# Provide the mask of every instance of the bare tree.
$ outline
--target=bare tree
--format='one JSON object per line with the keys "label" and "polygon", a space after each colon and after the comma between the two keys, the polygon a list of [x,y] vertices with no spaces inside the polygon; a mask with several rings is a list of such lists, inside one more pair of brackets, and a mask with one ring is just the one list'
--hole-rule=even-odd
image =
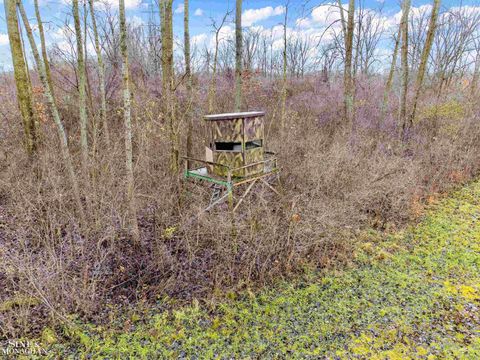
{"label": "bare tree", "polygon": [[243,59],[244,69],[247,71],[252,71],[254,67],[254,62],[259,46],[261,30],[257,29],[247,28],[243,34]]}
{"label": "bare tree", "polygon": [[321,78],[323,83],[329,83],[329,77],[335,62],[341,55],[339,54],[340,50],[333,41],[322,46],[321,45],[320,51],[320,55],[319,60],[321,68]]}
{"label": "bare tree", "polygon": [[236,0],[236,9],[235,32],[236,45],[235,48],[236,59],[235,78],[235,111],[240,111],[242,107],[242,99],[243,95],[242,86],[242,73],[243,75],[242,58],[243,51],[242,49],[243,45],[242,32],[242,0]]}
{"label": "bare tree", "polygon": [[382,14],[382,8],[375,10],[365,8],[362,2],[360,2],[361,5],[356,13],[356,30],[354,39],[356,44],[354,67],[353,72],[355,76],[359,71],[365,75],[369,74],[373,65],[376,60],[375,57],[376,51],[380,42],[383,37],[384,29],[384,22]]}
{"label": "bare tree", "polygon": [[184,46],[185,68],[185,75],[187,82],[187,87],[190,91],[192,86],[191,79],[191,65],[190,42],[189,19],[189,0],[184,0]]}
{"label": "bare tree", "polygon": [[417,105],[426,71],[427,67],[427,62],[429,58],[434,36],[436,30],[438,14],[440,6],[440,0],[434,0],[432,12],[429,24],[427,36],[425,44],[422,53],[421,60],[416,80],[413,100],[412,111],[409,118],[408,123],[404,129],[404,136],[406,131],[412,126],[415,119]]}
{"label": "bare tree", "polygon": [[147,55],[148,63],[148,72],[155,75],[159,73],[159,66],[161,62],[161,38],[158,32],[158,26],[155,9],[155,4],[159,5],[158,4],[159,0],[155,0],[148,4],[148,16],[149,16],[147,25],[148,29],[148,51]]}
{"label": "bare tree", "polygon": [[[87,1],[83,0],[83,35],[84,33],[83,40],[83,52],[84,56],[85,76],[85,84],[86,98],[88,101],[88,105],[86,109],[87,111],[87,117],[90,110],[91,113],[94,107],[93,106],[93,101],[91,88],[90,83],[90,78],[88,68],[89,63],[88,58],[88,47],[87,49],[88,41],[88,16]],[[93,148],[95,152],[96,147],[97,133],[97,126],[96,122],[93,122]]]}
{"label": "bare tree", "polygon": [[472,46],[476,54],[475,57],[474,65],[473,74],[470,86],[470,92],[471,96],[473,96],[477,94],[478,82],[478,80],[480,76],[480,38],[476,37],[475,37],[472,42]]}
{"label": "bare tree", "polygon": [[348,18],[346,30],[345,43],[345,56],[344,79],[344,98],[345,118],[350,125],[353,121],[354,111],[354,87],[352,75],[352,62],[353,42],[354,26],[355,4],[355,0],[350,0],[349,3],[348,14]]}
{"label": "bare tree", "polygon": [[72,188],[80,221],[82,226],[85,226],[86,222],[86,218],[83,205],[81,200],[79,187],[68,145],[67,135],[62,122],[46,76],[45,66],[42,61],[35,42],[32,30],[30,25],[22,3],[18,2],[19,10],[23,21],[39,75],[43,86],[44,94],[57,129],[61,147],[61,153],[64,165],[67,171]]}
{"label": "bare tree", "polygon": [[421,58],[422,49],[426,39],[427,29],[429,18],[429,7],[415,7],[410,10],[408,24],[408,42],[409,50],[408,54],[409,60],[409,65],[411,72],[415,72],[418,70]]}
{"label": "bare tree", "polygon": [[[65,40],[64,46],[60,46],[56,43],[52,45],[50,52],[52,59],[63,65],[63,66],[57,68],[56,71],[57,76],[61,77],[61,81],[57,82],[56,86],[64,91],[74,92],[78,92],[77,62],[76,57],[76,44],[75,31],[69,26],[69,19],[65,19],[61,29],[62,35]],[[75,78],[72,80],[69,74],[74,74]]]}
{"label": "bare tree", "polygon": [[101,21],[98,25],[103,38],[103,45],[102,49],[105,54],[106,63],[110,64],[112,66],[114,75],[117,76],[121,71],[120,39],[118,31],[119,24],[118,23],[118,17],[111,9],[107,4],[104,15],[101,19]]}
{"label": "bare tree", "polygon": [[232,75],[232,71],[236,68],[236,58],[235,41],[230,40],[232,39],[225,38],[226,41],[220,41],[218,50],[217,69],[217,73],[222,72],[228,76]]}
{"label": "bare tree", "polygon": [[271,36],[268,36],[264,33],[262,33],[260,39],[260,50],[258,54],[258,65],[261,70],[264,77],[268,77],[268,70],[269,66],[268,65],[269,47],[271,46],[272,38]]}
{"label": "bare tree", "polygon": [[86,73],[84,53],[80,20],[78,0],[72,0],[72,9],[76,36],[77,52],[77,63],[78,67],[77,71],[78,77],[79,107],[80,129],[80,140],[82,152],[82,165],[85,173],[88,167],[88,151],[87,128],[88,119],[87,118],[86,95]]}
{"label": "bare tree", "polygon": [[192,100],[192,85],[191,62],[190,43],[189,20],[189,0],[184,0],[184,46],[185,74],[187,86],[187,92],[189,103],[186,113],[187,121],[187,127],[186,152],[188,157],[191,156],[193,144],[192,145],[193,120],[190,112],[190,108]]}
{"label": "bare tree", "polygon": [[31,155],[36,152],[37,146],[36,127],[33,108],[33,103],[30,79],[29,80],[28,68],[25,59],[21,36],[19,30],[19,24],[16,9],[16,0],[5,0],[5,14],[7,22],[8,33],[13,65],[14,75],[16,87],[17,100],[23,122],[25,147],[28,154]]}
{"label": "bare tree", "polygon": [[306,71],[307,65],[309,61],[309,53],[312,48],[312,38],[309,36],[295,35],[297,36],[290,36],[287,47],[288,66],[290,74],[298,78],[303,78]]}
{"label": "bare tree", "polygon": [[385,87],[382,108],[382,114],[381,118],[384,119],[386,109],[388,104],[388,97],[390,93],[393,82],[394,75],[395,71],[399,48],[401,35],[401,28],[400,26],[397,35],[394,35],[394,47],[391,64],[388,76]]}
{"label": "bare tree", "polygon": [[411,0],[404,0],[402,5],[401,32],[402,45],[401,48],[401,55],[402,81],[400,105],[400,120],[404,128],[407,120],[406,115],[406,109],[408,86],[409,75],[408,58],[408,20],[411,2]]}
{"label": "bare tree", "polygon": [[208,75],[210,74],[211,60],[212,55],[211,54],[211,49],[210,51],[207,45],[204,45],[203,52],[204,62],[204,66],[203,68],[205,73]]}
{"label": "bare tree", "polygon": [[345,37],[343,38],[346,39],[347,25],[347,23],[345,19],[344,9],[341,0],[337,0],[337,5],[339,10],[340,18],[342,29],[342,31]]}
{"label": "bare tree", "polygon": [[161,8],[162,16],[162,58],[163,76],[166,104],[166,113],[168,124],[171,147],[171,158],[170,165],[172,172],[177,173],[179,166],[178,133],[178,125],[175,118],[174,89],[174,63],[173,40],[173,8],[172,10],[173,0],[162,0]]}
{"label": "bare tree", "polygon": [[89,4],[91,20],[92,20],[92,26],[95,48],[97,59],[98,65],[97,69],[99,78],[100,102],[101,102],[100,112],[101,124],[107,145],[110,146],[110,139],[108,126],[107,119],[107,104],[106,100],[105,77],[105,68],[99,36],[94,6],[94,0],[88,0]]}
{"label": "bare tree", "polygon": [[214,31],[215,37],[215,46],[214,50],[212,72],[212,76],[209,88],[208,97],[208,113],[212,113],[214,110],[214,100],[216,96],[216,88],[217,72],[218,56],[220,41],[221,41],[220,36],[221,31],[231,13],[230,11],[227,11],[222,18],[219,24],[212,18],[211,21],[211,25]]}
{"label": "bare tree", "polygon": [[[436,86],[437,100],[441,96],[443,89],[451,82],[454,77],[461,77],[470,66],[472,61],[470,57],[471,51],[477,49],[478,30],[480,27],[480,14],[477,12],[472,12],[468,7],[462,6],[451,9],[442,15],[437,27],[433,42],[431,56],[433,64],[436,81]],[[476,63],[478,61],[472,60]]]}
{"label": "bare tree", "polygon": [[164,43],[166,34],[166,21],[167,23],[166,14],[166,10],[167,0],[158,0],[160,11],[160,21],[161,43],[161,57],[162,79],[162,86],[164,93],[167,91],[167,85],[168,85],[165,81],[165,77],[167,72],[166,67],[166,54],[164,51],[166,44]]}
{"label": "bare tree", "polygon": [[136,244],[139,244],[140,240],[134,191],[135,185],[134,181],[133,160],[132,137],[131,110],[129,71],[128,59],[127,36],[127,29],[125,15],[125,4],[124,0],[119,0],[120,43],[120,48],[122,56],[123,93],[123,99],[124,105],[123,109],[124,113],[125,141],[126,169],[126,194],[129,213],[129,229]]}
{"label": "bare tree", "polygon": [[51,92],[54,97],[54,90],[53,83],[51,75],[50,63],[48,59],[47,53],[47,49],[46,44],[44,32],[43,23],[41,20],[40,10],[39,7],[38,0],[34,0],[34,5],[38,28],[41,45],[41,51],[46,73],[47,80],[50,86]]}
{"label": "bare tree", "polygon": [[282,131],[285,127],[286,117],[286,110],[287,88],[287,65],[288,67],[287,58],[287,51],[288,43],[287,32],[288,16],[289,4],[289,0],[285,3],[285,10],[283,26],[283,48],[282,52],[283,66],[283,79],[282,83],[281,104],[281,127]]}

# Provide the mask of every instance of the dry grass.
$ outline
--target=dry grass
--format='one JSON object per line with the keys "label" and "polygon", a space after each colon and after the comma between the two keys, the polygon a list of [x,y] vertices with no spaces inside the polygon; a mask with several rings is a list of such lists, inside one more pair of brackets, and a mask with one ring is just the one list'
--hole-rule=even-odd
{"label": "dry grass", "polygon": [[[187,196],[186,187],[178,191],[178,177],[170,174],[168,168],[168,136],[163,122],[159,85],[154,81],[135,86],[134,114],[136,191],[142,242],[136,248],[125,231],[122,119],[115,100],[110,103],[110,121],[114,142],[110,149],[100,140],[91,155],[90,173],[80,175],[84,201],[89,211],[87,231],[80,232],[72,197],[61,163],[53,124],[47,119],[41,123],[42,147],[33,162],[27,158],[20,145],[22,133],[14,99],[12,82],[6,76],[1,91],[3,120],[0,127],[0,284],[5,290],[0,295],[0,303],[9,304],[0,309],[1,335],[16,336],[36,331],[43,323],[57,320],[71,313],[100,320],[106,316],[109,304],[122,305],[142,300],[154,301],[167,295],[179,299],[206,298],[248,286],[260,286],[309,268],[324,268],[348,263],[352,240],[359,229],[370,226],[390,231],[421,214],[422,204],[433,196],[473,177],[480,167],[479,136],[479,118],[465,98],[457,99],[453,111],[458,114],[458,103],[462,108],[461,116],[454,116],[443,105],[452,99],[443,99],[441,111],[432,111],[438,104],[426,97],[423,112],[408,142],[399,141],[395,112],[397,105],[393,96],[385,119],[381,119],[382,85],[378,79],[359,80],[357,99],[357,120],[351,129],[341,122],[341,84],[326,85],[314,78],[292,83],[289,89],[287,130],[279,131],[278,84],[252,77],[248,81],[246,100],[249,109],[267,110],[268,146],[279,153],[282,170],[282,195],[278,197],[259,187],[242,207],[233,232],[230,216],[221,209],[193,220],[205,198]],[[79,161],[77,120],[74,99],[63,98],[60,105],[75,156]],[[229,111],[232,107],[232,79],[220,78],[217,111]],[[196,119],[200,119],[205,102],[204,79],[199,79],[193,107]],[[202,126],[198,120],[196,150],[202,155]],[[188,100],[179,89],[177,109],[182,109]]]}

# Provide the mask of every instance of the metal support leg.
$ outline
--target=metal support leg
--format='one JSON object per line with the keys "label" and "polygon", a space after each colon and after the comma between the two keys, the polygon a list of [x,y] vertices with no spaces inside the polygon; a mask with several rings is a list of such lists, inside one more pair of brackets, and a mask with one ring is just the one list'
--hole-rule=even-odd
{"label": "metal support leg", "polygon": [[256,180],[252,182],[251,183],[245,192],[240,199],[237,204],[233,209],[233,212],[235,212],[240,205],[248,194],[253,187],[257,180]]}
{"label": "metal support leg", "polygon": [[225,200],[226,198],[230,196],[230,192],[227,191],[223,196],[219,198],[208,206],[204,211],[208,211]]}
{"label": "metal support leg", "polygon": [[262,179],[264,178],[260,179],[267,187],[275,193],[275,194],[280,195],[280,193],[274,188],[264,179]]}

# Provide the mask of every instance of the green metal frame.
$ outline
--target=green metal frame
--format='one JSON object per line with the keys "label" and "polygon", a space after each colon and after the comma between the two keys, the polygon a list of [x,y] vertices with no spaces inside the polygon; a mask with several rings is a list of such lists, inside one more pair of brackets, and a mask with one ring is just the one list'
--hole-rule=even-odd
{"label": "green metal frame", "polygon": [[216,179],[212,177],[200,175],[200,174],[193,172],[194,171],[199,169],[193,169],[193,171],[191,170],[185,170],[184,173],[184,178],[186,179],[190,178],[194,178],[202,180],[220,185],[222,185],[228,188],[233,187],[233,183],[229,183],[229,182]]}
{"label": "green metal frame", "polygon": [[[185,162],[185,169],[183,175],[185,179],[196,179],[214,184],[220,185],[225,187],[227,192],[229,201],[232,211],[235,211],[248,193],[255,182],[259,180],[263,182],[266,182],[264,178],[280,172],[277,166],[277,160],[273,152],[266,152],[265,154],[271,157],[259,162],[250,164],[236,168],[231,168],[228,166],[221,164],[198,159],[187,157],[182,157]],[[206,165],[219,166],[227,168],[227,175],[226,180],[216,178],[212,175],[207,175],[199,174],[197,171],[205,167],[189,169],[189,164],[194,162],[201,163]],[[233,177],[232,175],[235,171],[253,166],[256,166],[261,164],[272,163],[273,161],[273,167],[267,172],[247,177]],[[237,205],[233,208],[233,191],[234,187],[243,185],[248,183],[252,183],[242,197]],[[207,209],[212,207],[210,205]]]}
{"label": "green metal frame", "polygon": [[[276,173],[280,170],[277,167],[277,160],[273,152],[267,152],[271,157],[265,160],[235,168],[231,168],[226,165],[193,158],[187,157],[182,157],[185,162],[184,179],[194,178],[229,187],[229,186],[233,187],[238,183],[245,183],[272,174]],[[198,162],[206,165],[219,166],[223,167],[227,169],[227,180],[221,180],[212,176],[203,175],[196,173],[200,168],[189,169],[188,166],[189,162]],[[263,164],[270,163],[273,162],[274,164],[273,168],[268,172],[245,177],[235,177],[232,175],[235,171]]]}

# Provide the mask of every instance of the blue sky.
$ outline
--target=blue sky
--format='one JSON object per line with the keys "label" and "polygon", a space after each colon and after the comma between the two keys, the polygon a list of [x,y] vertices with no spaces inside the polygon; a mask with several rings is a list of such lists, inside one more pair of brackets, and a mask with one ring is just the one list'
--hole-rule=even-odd
{"label": "blue sky", "polygon": [[[209,26],[212,18],[219,19],[228,9],[232,10],[235,4],[235,0],[190,0],[191,22],[191,34],[194,40],[202,41],[208,43],[211,30]],[[244,0],[243,4],[245,25],[250,26],[255,26],[268,29],[278,25],[283,19],[283,7],[285,0]],[[69,0],[39,0],[41,5],[41,11],[44,22],[48,22],[47,27],[47,37],[49,42],[59,41],[58,34],[70,9]],[[306,20],[299,31],[307,32],[314,31],[308,27],[318,27],[322,14],[318,11],[314,14],[310,11],[320,4],[327,2],[320,0],[309,0],[307,7],[303,6],[306,0],[291,0],[290,21],[288,25],[292,28],[299,28],[297,20],[303,16]],[[125,0],[127,8],[127,18],[132,22],[140,24],[149,20],[149,4],[153,3],[153,0]],[[0,68],[7,69],[11,67],[8,40],[3,9],[0,13]],[[393,16],[400,11],[400,0],[364,0],[365,7],[375,9],[383,7],[384,16]],[[184,0],[174,0],[174,31],[176,36],[182,37],[183,17],[182,8]],[[441,5],[445,8],[462,4],[480,6],[480,0],[443,0]],[[24,0],[24,4],[33,24],[35,25],[33,5],[33,0]],[[418,7],[427,4],[431,4],[432,0],[413,0],[413,6]],[[117,0],[104,0],[115,5]],[[0,0],[0,6],[3,7],[3,0]]]}

